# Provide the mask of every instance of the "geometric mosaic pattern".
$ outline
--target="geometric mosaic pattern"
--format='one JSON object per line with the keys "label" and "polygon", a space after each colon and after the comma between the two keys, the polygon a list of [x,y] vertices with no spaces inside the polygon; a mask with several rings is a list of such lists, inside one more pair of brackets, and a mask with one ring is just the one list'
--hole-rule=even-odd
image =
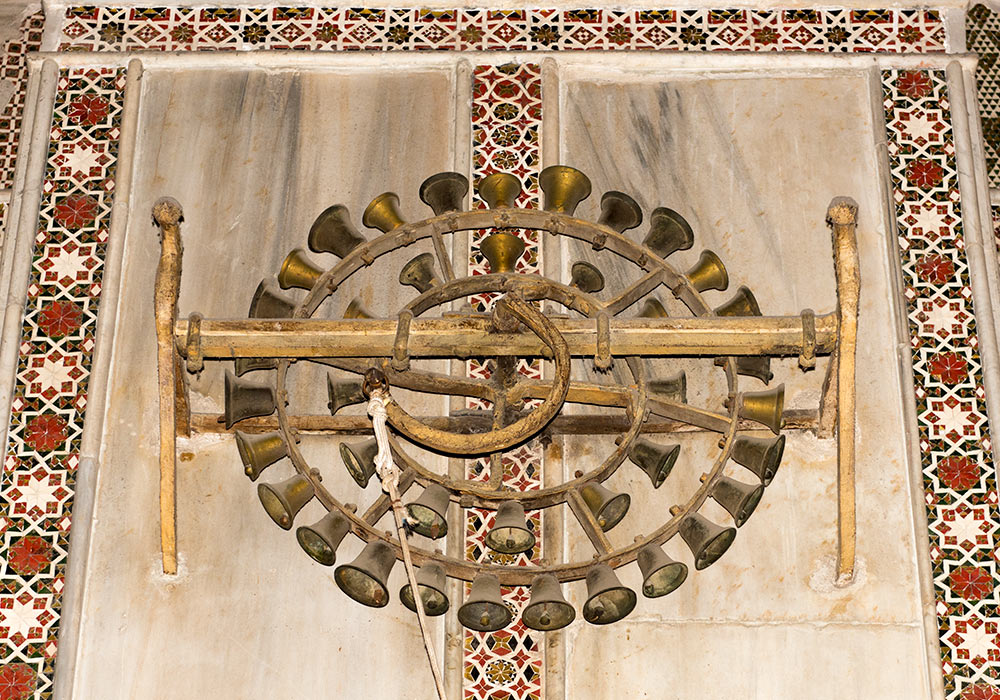
{"label": "geometric mosaic pattern", "polygon": [[0,488],[0,699],[49,698],[51,694],[80,438],[82,433],[113,196],[125,77],[122,69],[63,69],[58,82],[41,198],[40,214],[23,320],[12,409]]}
{"label": "geometric mosaic pattern", "polygon": [[980,55],[976,73],[979,107],[982,125],[988,180],[991,187],[1000,187],[1000,78],[998,62],[1000,58],[1000,13],[995,13],[984,5],[977,5],[968,11],[966,18],[967,46],[968,52]]}
{"label": "geometric mosaic pattern", "polygon": [[15,161],[26,94],[27,80],[27,52],[35,51],[40,47],[44,18],[40,12],[26,18],[22,24],[20,37],[11,40],[0,46],[0,80],[8,81],[14,84],[15,91],[6,107],[0,103],[0,190],[13,188]]}
{"label": "geometric mosaic pattern", "polygon": [[924,52],[945,50],[945,28],[939,12],[925,9],[811,9],[787,10],[705,9],[620,10],[602,9],[424,9],[285,7],[281,8],[223,7],[206,8],[89,6],[68,8],[62,30],[62,46],[67,49],[97,51],[150,50],[237,50],[292,49],[317,51],[388,50],[735,50],[746,51],[779,50],[835,52]]}
{"label": "geometric mosaic pattern", "polygon": [[919,443],[930,536],[930,546],[946,694],[948,700],[972,700],[1000,698],[995,689],[1000,678],[1000,578],[997,543],[1000,532],[996,470],[992,450],[976,324],[962,224],[955,149],[945,72],[940,70],[883,70],[884,103],[895,208],[899,231],[898,248],[901,261],[913,359]]}

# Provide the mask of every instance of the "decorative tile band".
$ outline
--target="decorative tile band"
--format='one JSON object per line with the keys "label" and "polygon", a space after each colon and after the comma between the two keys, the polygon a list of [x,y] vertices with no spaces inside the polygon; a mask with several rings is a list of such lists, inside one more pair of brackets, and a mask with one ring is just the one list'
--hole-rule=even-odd
{"label": "decorative tile band", "polygon": [[984,5],[976,5],[966,13],[966,38],[968,51],[980,55],[976,73],[978,92],[979,109],[982,126],[988,178],[991,187],[1000,187],[1000,78],[998,62],[1000,58],[1000,14],[992,11]]}
{"label": "decorative tile band", "polygon": [[69,50],[107,51],[140,50],[242,50],[289,49],[329,51],[462,50],[631,50],[881,52],[936,52],[945,51],[945,27],[939,12],[927,9],[798,9],[794,10],[704,9],[620,10],[602,9],[422,9],[284,7],[272,8],[236,7],[194,8],[166,7],[86,7],[68,8],[62,29],[62,48]]}
{"label": "decorative tile band", "polygon": [[22,23],[20,37],[5,43],[0,49],[0,80],[12,82],[16,90],[6,106],[0,105],[0,190],[11,189],[13,185],[15,161],[26,95],[27,73],[27,53],[40,49],[44,17],[40,12],[26,18]]}
{"label": "decorative tile band", "polygon": [[0,699],[51,698],[80,437],[82,433],[113,196],[125,77],[122,69],[72,69],[60,73],[50,133],[38,228],[32,260],[0,490],[0,654]]}

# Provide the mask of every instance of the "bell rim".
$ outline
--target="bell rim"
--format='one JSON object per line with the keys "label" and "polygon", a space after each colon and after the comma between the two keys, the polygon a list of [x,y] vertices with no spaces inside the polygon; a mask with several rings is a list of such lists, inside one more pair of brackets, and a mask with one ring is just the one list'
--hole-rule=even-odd
{"label": "bell rim", "polygon": [[[711,538],[701,549],[701,551],[695,559],[695,566],[696,570],[704,570],[719,560],[728,550],[732,545],[736,536],[736,528],[729,527],[724,529]],[[704,552],[714,545],[718,540],[725,538],[723,548],[708,561],[703,556]]]}
{"label": "bell rim", "polygon": [[418,509],[433,516],[432,520],[437,522],[440,526],[436,537],[430,533],[434,523],[424,526],[424,520],[415,514],[413,517],[419,524],[411,524],[411,528],[415,532],[431,539],[439,539],[447,534],[448,528],[447,520],[434,510],[423,504],[414,502],[406,505],[407,514],[412,514],[414,510]]}
{"label": "bell rim", "polygon": [[621,510],[621,514],[611,522],[606,519],[606,524],[601,528],[605,533],[618,525],[624,519],[627,514],[631,504],[631,496],[627,493],[619,493],[607,501],[597,514],[595,514],[595,518],[599,521],[604,513],[612,508],[613,505],[623,502],[626,504]]}
{"label": "bell rim", "polygon": [[341,458],[347,471],[357,484],[363,488],[367,487],[371,477],[370,474],[365,478],[360,459],[348,443],[342,442],[339,447]]}
{"label": "bell rim", "polygon": [[602,194],[601,203],[602,209],[606,199],[616,198],[625,205],[633,216],[634,223],[623,228],[619,233],[623,233],[638,227],[642,224],[643,218],[642,209],[633,197],[627,193],[615,190],[608,190]]}
{"label": "bell rim", "polygon": [[[523,610],[521,616],[521,620],[524,625],[530,629],[541,631],[552,631],[565,628],[573,622],[576,618],[576,610],[573,605],[566,601],[541,601],[534,603],[529,603]],[[537,621],[533,613],[534,609],[545,605],[556,606],[563,610],[568,610],[569,614],[568,619],[563,624],[557,625],[550,625],[532,624],[533,621]]]}
{"label": "bell rim", "polygon": [[324,253],[337,254],[325,249],[320,249],[316,244],[316,238],[319,234],[320,227],[328,219],[332,217],[334,212],[338,210],[342,210],[346,213],[348,208],[341,204],[334,204],[323,210],[316,218],[310,228],[307,238],[307,246],[309,250],[315,253]]}
{"label": "bell rim", "polygon": [[374,209],[379,206],[385,201],[396,200],[393,206],[398,207],[399,203],[399,196],[394,192],[388,191],[380,194],[373,198],[366,207],[362,216],[362,224],[366,227],[381,230],[371,222],[371,214]]}
{"label": "bell rim", "polygon": [[[616,586],[595,593],[587,599],[583,607],[583,615],[585,620],[590,623],[596,625],[611,624],[619,621],[629,615],[634,609],[637,603],[637,595],[633,590],[625,586]],[[601,596],[620,591],[625,591],[628,602],[627,609],[623,614],[612,620],[599,620],[591,619],[588,615],[588,611],[595,599]]]}
{"label": "bell rim", "polygon": [[694,232],[688,221],[678,212],[668,207],[657,207],[651,212],[650,217],[651,228],[653,228],[653,219],[658,216],[669,220],[671,224],[677,225],[685,234],[684,241],[687,244],[674,250],[689,250],[694,245]]}
{"label": "bell rim", "polygon": [[[687,565],[682,562],[677,561],[673,561],[665,564],[649,574],[645,578],[642,585],[642,590],[644,597],[652,599],[662,597],[671,593],[678,589],[686,580],[689,572]],[[670,587],[662,592],[650,594],[646,590],[650,583],[651,579],[662,575],[666,569],[675,569],[679,572],[676,578],[676,582]]]}
{"label": "bell rim", "polygon": [[[291,529],[295,517],[290,512],[289,504],[285,501],[271,484],[265,483],[257,484],[258,497],[267,515],[271,518],[273,522],[286,531]],[[284,516],[287,520],[287,525],[274,516],[264,499],[265,493],[281,506],[284,511]]]}
{"label": "bell rim", "polygon": [[[434,617],[445,614],[450,608],[450,601],[447,595],[436,587],[426,584],[418,583],[418,589],[426,589],[432,591],[444,601],[444,606],[439,612],[433,612],[428,610],[426,604],[424,604],[424,615]],[[412,612],[416,613],[415,597],[412,594],[411,585],[408,583],[401,587],[398,596],[401,603]]]}
{"label": "bell rim", "polygon": [[[379,608],[385,607],[388,603],[390,598],[387,586],[362,569],[351,564],[343,564],[334,569],[334,577],[335,581],[342,592],[356,602],[368,607]],[[379,603],[371,604],[367,599],[363,599],[355,595],[346,588],[343,582],[343,577],[346,572],[355,572],[360,574],[378,585],[383,594],[383,602]]]}
{"label": "bell rim", "polygon": [[[469,179],[460,173],[453,171],[444,171],[432,175],[426,178],[421,184],[418,189],[418,196],[421,201],[428,206],[431,206],[425,196],[428,190],[439,182],[448,181],[458,181],[463,183],[464,187],[463,199],[468,194],[469,184]],[[452,212],[458,210],[448,210]]]}
{"label": "bell rim", "polygon": [[675,465],[681,448],[680,444],[675,444],[670,451],[661,461],[656,470],[656,477],[653,481],[653,485],[654,489],[658,489],[663,484]]}
{"label": "bell rim", "polygon": [[[318,563],[325,566],[333,566],[336,562],[336,550],[330,546],[326,539],[317,531],[311,526],[299,526],[296,530],[296,538],[298,543],[305,553]],[[314,555],[313,551],[310,550],[303,541],[303,533],[307,533],[316,538],[329,552],[329,557],[322,559]]]}
{"label": "bell rim", "polygon": [[765,489],[764,484],[759,484],[750,492],[740,507],[738,515],[734,519],[737,528],[741,527],[747,522],[761,502]]}
{"label": "bell rim", "polygon": [[[499,528],[495,527],[488,532],[484,538],[485,544],[493,551],[503,554],[520,554],[528,551],[534,547],[537,541],[533,531],[528,528],[524,528],[513,526],[506,526]],[[491,543],[495,539],[500,539],[498,533],[494,539],[494,534],[508,530],[526,534],[530,540],[530,544],[522,549],[509,549],[505,547],[498,547]]]}
{"label": "bell rim", "polygon": [[[477,601],[471,603],[467,602],[460,607],[457,614],[457,618],[462,625],[468,629],[481,632],[486,632],[497,631],[510,625],[513,620],[513,614],[507,606],[501,603],[497,603],[490,601]],[[504,613],[503,618],[505,622],[498,626],[483,626],[478,623],[478,617],[475,621],[476,624],[471,624],[464,619],[470,616],[470,613],[462,613],[470,605],[482,605],[489,606],[490,609],[501,609]]]}
{"label": "bell rim", "polygon": [[765,452],[765,463],[763,471],[762,482],[763,486],[768,486],[774,479],[779,468],[785,447],[786,436],[779,434],[771,446],[769,446]]}

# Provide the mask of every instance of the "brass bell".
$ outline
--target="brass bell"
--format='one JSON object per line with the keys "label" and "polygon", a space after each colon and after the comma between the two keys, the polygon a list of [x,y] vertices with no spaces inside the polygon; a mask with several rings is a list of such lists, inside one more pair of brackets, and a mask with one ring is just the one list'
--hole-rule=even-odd
{"label": "brass bell", "polygon": [[525,250],[525,244],[520,238],[508,233],[498,232],[489,235],[479,243],[479,249],[490,265],[490,272],[494,274],[514,272],[518,260]]}
{"label": "brass bell", "polygon": [[253,296],[248,313],[248,318],[291,318],[297,304],[294,300],[281,294],[274,286],[272,280],[262,280],[258,286]]}
{"label": "brass bell", "polygon": [[662,302],[656,296],[652,296],[645,299],[638,316],[645,318],[667,318],[668,314]]}
{"label": "brass bell", "polygon": [[336,380],[328,373],[327,380],[329,401],[328,405],[331,415],[335,415],[341,408],[365,402],[366,398],[363,391],[363,382],[359,380]]}
{"label": "brass bell", "polygon": [[502,600],[499,580],[496,575],[488,573],[482,573],[477,575],[472,584],[469,596],[466,601],[459,609],[457,614],[459,622],[466,628],[482,632],[487,632],[500,630],[510,624],[512,620],[512,613]]}
{"label": "brass bell", "polygon": [[479,180],[478,191],[480,197],[490,209],[505,208],[512,208],[516,206],[516,202],[522,191],[522,184],[519,178],[509,173],[494,173]]}
{"label": "brass bell", "polygon": [[419,198],[431,208],[436,216],[440,216],[449,212],[462,211],[464,201],[469,189],[469,180],[463,175],[456,172],[442,172],[429,177],[419,186]]}
{"label": "brass bell", "polygon": [[637,561],[643,577],[642,593],[646,598],[656,598],[669,594],[678,588],[686,579],[688,572],[688,568],[684,563],[673,560],[663,551],[661,547],[654,544],[648,544],[638,551]]}
{"label": "brass bell", "polygon": [[679,250],[686,250],[692,247],[694,239],[693,231],[687,221],[679,214],[673,210],[665,207],[659,207],[652,212],[650,218],[651,224],[650,229],[642,243],[662,258],[666,257]]}
{"label": "brass bell", "polygon": [[698,262],[684,274],[699,293],[711,289],[723,291],[727,288],[729,283],[728,274],[722,262],[716,254],[709,250],[704,250],[701,255]]}
{"label": "brass bell", "polygon": [[597,482],[588,482],[582,486],[579,493],[601,529],[606,532],[610,530],[624,518],[630,506],[630,496],[626,493],[616,494]]}
{"label": "brass bell", "polygon": [[745,392],[742,396],[739,412],[740,417],[755,421],[768,427],[777,435],[782,427],[782,420],[784,397],[784,385],[780,384],[776,387],[765,391],[755,392]]}
{"label": "brass bell", "polygon": [[362,219],[363,226],[380,230],[384,233],[388,233],[394,229],[406,223],[399,212],[399,198],[394,192],[386,192],[374,198],[365,209]]}
{"label": "brass bell", "polygon": [[665,379],[659,380],[652,380],[647,383],[648,391],[679,403],[686,403],[686,373],[682,370]]}
{"label": "brass bell", "polygon": [[302,548],[312,559],[325,566],[332,566],[336,560],[336,551],[339,545],[351,529],[351,522],[341,512],[334,510],[328,513],[319,521],[311,525],[298,527],[296,531],[296,537],[299,544]]}
{"label": "brass bell", "polygon": [[258,496],[264,508],[273,521],[283,529],[287,530],[291,528],[296,515],[314,496],[314,487],[308,478],[301,474],[296,474],[287,480],[274,484],[263,483],[258,485]]}
{"label": "brass bell", "polygon": [[430,253],[423,253],[410,260],[402,269],[399,276],[399,284],[411,286],[423,293],[441,284],[441,280],[437,277],[434,268],[434,256]]}
{"label": "brass bell", "polygon": [[394,549],[382,540],[373,540],[366,545],[359,556],[352,563],[339,566],[334,570],[334,579],[343,592],[357,602],[370,607],[384,607],[389,601],[387,583],[389,575],[396,561]]}
{"label": "brass bell", "polygon": [[447,513],[450,502],[450,491],[439,484],[429,484],[418,498],[406,506],[407,520],[412,530],[419,534],[432,539],[437,539],[446,535],[448,530]]}
{"label": "brass bell", "polygon": [[764,493],[764,486],[760,484],[748,484],[723,476],[716,483],[711,492],[712,498],[726,509],[733,517],[736,527],[741,527],[750,517],[759,503]]}
{"label": "brass bell", "polygon": [[533,532],[526,519],[524,507],[520,502],[513,500],[507,500],[500,505],[495,516],[494,525],[486,535],[484,540],[486,545],[494,551],[506,554],[517,554],[528,551],[535,545],[536,539]]}
{"label": "brass bell", "polygon": [[268,369],[276,369],[278,361],[274,358],[249,357],[251,358],[234,358],[233,363],[233,372],[237,377],[241,377],[247,373],[253,371]]}
{"label": "brass bell", "polygon": [[653,485],[654,489],[659,488],[670,473],[676,461],[680,451],[680,444],[666,445],[659,445],[644,438],[638,438],[632,444],[628,452],[628,457],[631,462],[647,473]]}
{"label": "brass bell", "polygon": [[[450,608],[450,602],[446,592],[446,575],[444,569],[437,563],[428,563],[418,569],[416,577],[418,589],[423,606],[424,613],[428,616],[436,616],[444,614]],[[416,613],[416,605],[412,591],[411,585],[408,583],[401,588],[399,595],[400,601],[410,610]]]}
{"label": "brass bell", "polygon": [[366,243],[366,239],[357,231],[351,221],[347,207],[338,204],[327,208],[319,215],[310,228],[307,241],[309,249],[317,253],[330,253],[342,258],[346,257],[355,248]]}
{"label": "brass bell", "polygon": [[375,317],[364,307],[363,301],[359,297],[355,297],[349,304],[343,314],[343,319],[371,319]]}
{"label": "brass bell", "polygon": [[545,195],[545,210],[562,213],[572,216],[580,202],[587,198],[591,193],[591,183],[588,177],[580,171],[572,167],[561,165],[553,165],[542,170],[538,178],[538,185]]}
{"label": "brass bell", "polygon": [[534,577],[531,583],[529,603],[522,612],[521,620],[526,627],[541,631],[550,631],[564,628],[575,619],[576,613],[572,605],[566,601],[562,594],[561,587],[556,577],[550,574],[542,574]]}
{"label": "brass bell", "polygon": [[696,570],[702,570],[715,562],[726,552],[733,542],[737,532],[735,528],[717,525],[698,513],[692,513],[680,523],[679,532],[694,556]]}
{"label": "brass bell", "polygon": [[637,599],[635,592],[622,585],[615,573],[607,564],[599,563],[590,568],[586,577],[588,598],[583,608],[584,619],[593,624],[608,624],[616,622],[630,614],[636,605]]}
{"label": "brass bell", "polygon": [[296,248],[288,254],[282,264],[277,277],[281,289],[288,289],[293,287],[311,290],[324,271],[312,263],[307,256],[304,250],[300,248]]}
{"label": "brass bell", "polygon": [[732,459],[758,476],[762,484],[766,486],[770,484],[774,477],[782,459],[785,442],[785,435],[780,435],[775,438],[761,438],[745,436],[736,436],[730,455]]}
{"label": "brass bell", "polygon": [[715,315],[729,317],[758,316],[762,315],[759,305],[752,292],[748,287],[741,285],[733,297],[726,302],[714,309]]}
{"label": "brass bell", "polygon": [[585,293],[595,293],[601,291],[605,285],[605,280],[603,275],[597,267],[585,261],[576,261],[571,267],[571,281],[570,286],[574,287]]}
{"label": "brass bell", "polygon": [[767,356],[741,356],[736,358],[736,365],[737,373],[741,375],[753,377],[759,380],[766,385],[773,379],[773,373],[770,369],[770,364],[771,358]]}
{"label": "brass bell", "polygon": [[342,460],[348,472],[352,477],[362,488],[366,487],[371,477],[376,471],[374,459],[378,452],[378,445],[375,438],[352,444],[342,442],[338,445]]}
{"label": "brass bell", "polygon": [[225,374],[224,387],[225,402],[224,421],[228,431],[234,424],[247,418],[272,415],[277,407],[276,396],[273,388],[268,385],[261,385],[237,378],[231,371],[227,370]]}
{"label": "brass bell", "polygon": [[273,432],[260,435],[251,435],[238,430],[234,431],[239,454],[247,476],[254,482],[265,469],[279,460],[287,456],[288,450],[282,432]]}
{"label": "brass bell", "polygon": [[641,209],[635,200],[627,194],[616,191],[609,191],[604,193],[601,200],[601,213],[597,223],[604,225],[620,233],[635,228],[641,224],[643,217]]}

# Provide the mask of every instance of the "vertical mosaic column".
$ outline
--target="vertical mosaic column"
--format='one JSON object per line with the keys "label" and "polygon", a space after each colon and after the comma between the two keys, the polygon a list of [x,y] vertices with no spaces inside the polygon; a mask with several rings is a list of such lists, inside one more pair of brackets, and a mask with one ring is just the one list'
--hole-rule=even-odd
{"label": "vertical mosaic column", "polygon": [[[15,163],[27,88],[27,54],[40,48],[44,21],[44,17],[40,12],[27,17],[22,24],[20,37],[0,45],[0,79],[14,84],[14,92],[6,106],[0,103],[0,190],[13,188]],[[0,212],[0,231],[2,228],[2,212]]]}
{"label": "vertical mosaic column", "polygon": [[25,307],[0,492],[0,645],[0,699],[51,698],[77,464],[87,402],[87,385],[92,358],[112,204],[125,81],[124,69],[74,69],[61,71],[55,101],[27,297]]}
{"label": "vertical mosaic column", "polygon": [[[494,172],[510,172],[521,179],[523,191],[517,203],[520,207],[537,208],[539,204],[537,177],[540,159],[539,136],[541,121],[541,72],[538,64],[477,66],[473,74],[473,174],[475,182]],[[528,587],[504,587],[504,600],[514,612],[515,621],[502,631],[485,633],[463,630],[463,697],[469,700],[504,698],[511,700],[539,700],[542,696],[542,662],[541,635],[521,624],[520,611],[529,599]],[[494,521],[495,511],[469,509],[466,516],[465,553],[469,559],[507,565],[537,563],[541,560],[541,513],[528,511],[528,519],[536,534],[536,547],[521,555],[507,555],[491,551],[483,542]],[[542,449],[534,441],[502,455],[503,488],[522,491],[542,487]],[[541,252],[538,231],[513,230],[527,246],[517,265],[518,272],[537,275],[541,269]],[[477,249],[486,231],[473,233],[469,261],[469,275],[488,273],[487,264]],[[467,461],[466,478],[487,481],[490,477],[489,459]],[[490,377],[490,364],[472,359],[468,364],[468,376],[484,379]],[[541,363],[520,361],[517,372],[533,378],[541,378]],[[478,311],[490,309],[496,295],[483,294],[469,300]],[[487,205],[476,196],[474,206],[482,209]],[[482,402],[472,400],[469,407],[486,408]]]}

